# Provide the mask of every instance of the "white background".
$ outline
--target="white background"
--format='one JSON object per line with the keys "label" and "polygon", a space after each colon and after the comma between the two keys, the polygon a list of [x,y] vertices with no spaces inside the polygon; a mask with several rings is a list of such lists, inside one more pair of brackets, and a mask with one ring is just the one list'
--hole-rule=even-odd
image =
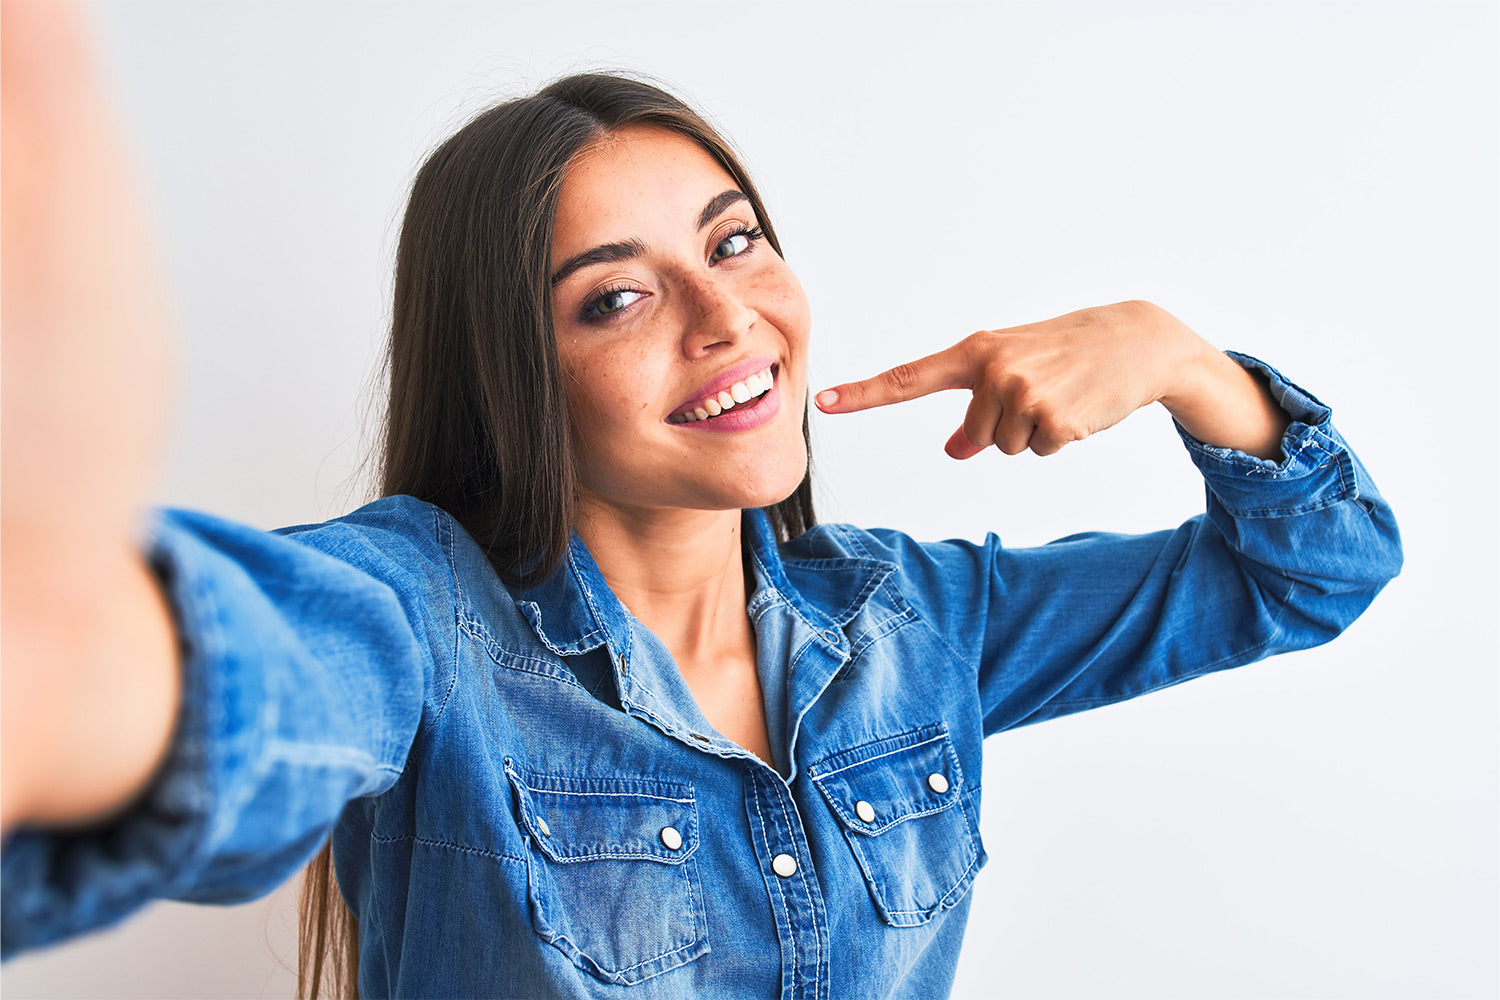
{"label": "white background", "polygon": [[[93,8],[98,45],[150,197],[178,310],[182,380],[162,499],[269,526],[334,517],[366,498],[358,477],[404,191],[421,157],[476,109],[572,70],[614,66],[653,73],[703,107],[746,153],[815,310],[814,387],[859,377],[940,348],[977,328],[1008,326],[1135,296],[1158,302],[1215,343],[1263,356],[1326,401],[1398,513],[1408,554],[1404,575],[1333,645],[1219,675],[1130,703],[999,736],[987,746],[983,833],[991,861],[980,878],[956,996],[1025,998],[1494,997],[1497,992],[1497,109],[1496,4],[1419,2],[644,3],[118,3]],[[1085,529],[1142,530],[1171,525],[1201,509],[1201,487],[1162,412],[1147,412],[1050,460],[989,454],[960,465],[940,451],[964,404],[952,394],[865,415],[814,419],[821,516],[933,538],[997,530],[1013,546]],[[6,965],[5,996],[289,997],[295,916],[288,891],[231,911],[160,904],[121,929]]]}

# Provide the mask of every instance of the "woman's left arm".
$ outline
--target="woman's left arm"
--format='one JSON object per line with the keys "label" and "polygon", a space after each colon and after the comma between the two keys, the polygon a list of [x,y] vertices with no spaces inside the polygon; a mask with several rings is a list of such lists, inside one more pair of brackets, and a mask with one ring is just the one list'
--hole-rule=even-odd
{"label": "woman's left arm", "polygon": [[947,453],[958,460],[975,456],[992,444],[1008,455],[1029,449],[1044,456],[1115,424],[1139,408],[1160,401],[1187,432],[1205,444],[1276,460],[1289,418],[1269,395],[1265,381],[1234,362],[1165,310],[1148,302],[1136,300],[1082,310],[1038,323],[975,333],[948,349],[866,379],[818,392],[816,404],[827,413],[850,412],[907,400],[945,389],[969,389],[973,394],[964,421],[945,446]]}
{"label": "woman's left arm", "polygon": [[1080,534],[1035,548],[1006,549],[993,534],[983,542],[918,543],[897,532],[866,532],[865,548],[902,566],[906,596],[974,669],[986,734],[1133,697],[1198,676],[1330,640],[1358,616],[1402,564],[1396,521],[1366,472],[1330,422],[1330,409],[1255,359],[1218,353],[1166,312],[1140,301],[1077,312],[1038,324],[972,335],[953,348],[871,378],[819,394],[818,403],[827,412],[854,411],[948,388],[970,388],[974,394],[963,425],[947,442],[950,456],[969,458],[991,444],[1012,455],[1028,448],[1044,455],[1116,423],[1138,407],[1160,400],[1172,411],[1206,486],[1207,511],[1174,529],[1142,535]]}

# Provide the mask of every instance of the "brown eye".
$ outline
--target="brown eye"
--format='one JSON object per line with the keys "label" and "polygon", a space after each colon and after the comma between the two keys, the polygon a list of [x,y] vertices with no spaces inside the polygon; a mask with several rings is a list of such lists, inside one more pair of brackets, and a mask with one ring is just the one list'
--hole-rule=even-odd
{"label": "brown eye", "polygon": [[730,235],[718,244],[711,255],[711,260],[717,262],[743,253],[750,247],[751,241],[750,234],[743,232],[739,232]]}
{"label": "brown eye", "polygon": [[585,309],[585,316],[591,318],[608,316],[619,312],[643,296],[640,292],[628,289],[619,289],[605,292],[589,303]]}

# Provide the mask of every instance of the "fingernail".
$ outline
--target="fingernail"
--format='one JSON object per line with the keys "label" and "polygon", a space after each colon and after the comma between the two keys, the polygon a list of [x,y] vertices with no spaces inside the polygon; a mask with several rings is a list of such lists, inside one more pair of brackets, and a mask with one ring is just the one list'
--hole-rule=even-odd
{"label": "fingernail", "polygon": [[826,408],[835,405],[838,400],[838,393],[832,389],[828,389],[817,394],[815,398],[816,403],[821,407]]}

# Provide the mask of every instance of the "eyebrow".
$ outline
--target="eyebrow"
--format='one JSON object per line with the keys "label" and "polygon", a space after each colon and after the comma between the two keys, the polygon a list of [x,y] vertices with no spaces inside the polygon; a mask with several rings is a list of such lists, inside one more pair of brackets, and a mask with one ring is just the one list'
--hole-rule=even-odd
{"label": "eyebrow", "polygon": [[742,192],[736,189],[731,189],[723,192],[711,199],[705,206],[698,218],[697,225],[699,230],[704,229],[719,215],[732,205],[742,201],[749,201],[748,197]]}
{"label": "eyebrow", "polygon": [[560,266],[551,279],[551,286],[556,286],[575,272],[585,267],[606,263],[614,263],[632,259],[645,255],[649,249],[645,243],[636,237],[629,240],[599,245],[582,252],[570,258]]}
{"label": "eyebrow", "polygon": [[[598,245],[569,258],[552,275],[550,283],[554,287],[582,268],[605,263],[616,263],[644,256],[649,249],[645,243],[636,237],[628,240]],[[731,189],[714,196],[700,212],[696,227],[701,231],[730,206],[749,199],[742,191]]]}

